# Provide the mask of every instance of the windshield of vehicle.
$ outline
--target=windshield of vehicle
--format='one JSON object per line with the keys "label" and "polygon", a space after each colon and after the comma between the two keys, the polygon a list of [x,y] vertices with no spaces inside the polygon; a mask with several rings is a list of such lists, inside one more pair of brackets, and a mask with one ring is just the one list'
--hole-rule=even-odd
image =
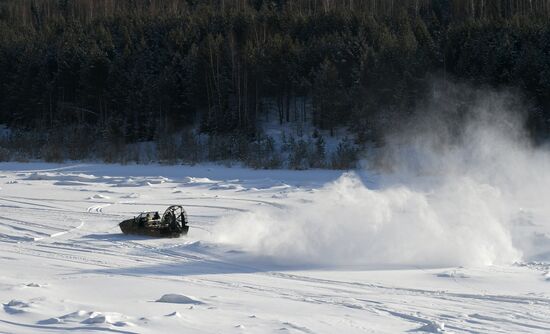
{"label": "windshield of vehicle", "polygon": [[137,216],[138,219],[144,218],[153,219],[158,219],[160,218],[158,212],[144,212]]}

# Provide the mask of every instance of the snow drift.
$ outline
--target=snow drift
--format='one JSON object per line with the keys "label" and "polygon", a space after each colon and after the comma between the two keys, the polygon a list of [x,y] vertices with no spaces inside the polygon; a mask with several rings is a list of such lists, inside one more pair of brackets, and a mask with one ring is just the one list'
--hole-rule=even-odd
{"label": "snow drift", "polygon": [[327,185],[300,204],[286,210],[264,209],[223,218],[217,226],[214,235],[217,241],[238,246],[250,254],[272,257],[278,263],[293,264],[345,265],[350,264],[382,264],[436,266],[459,265],[481,265],[511,263],[536,254],[530,235],[514,235],[514,227],[522,213],[529,212],[529,224],[545,224],[550,216],[550,211],[545,209],[550,187],[550,158],[545,150],[532,148],[521,129],[522,120],[506,111],[505,98],[498,94],[491,94],[478,103],[471,119],[465,123],[459,135],[450,135],[448,130],[454,128],[448,123],[433,119],[416,123],[398,135],[389,137],[384,155],[384,166],[389,167],[376,188],[371,190],[353,173],[344,174],[339,180]]}

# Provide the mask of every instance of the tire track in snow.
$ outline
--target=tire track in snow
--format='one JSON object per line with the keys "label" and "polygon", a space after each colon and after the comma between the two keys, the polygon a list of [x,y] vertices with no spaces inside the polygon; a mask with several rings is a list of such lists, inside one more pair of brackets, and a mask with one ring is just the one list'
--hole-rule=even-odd
{"label": "tire track in snow", "polygon": [[[64,229],[64,228],[57,225],[48,225],[37,223],[24,221],[22,220],[10,218],[11,217],[0,216],[0,219],[13,222],[22,225],[29,227],[34,227],[46,229],[51,229],[61,231],[65,230]],[[6,223],[0,223],[4,225],[9,225]]]}
{"label": "tire track in snow", "polygon": [[[108,203],[104,204],[94,205],[87,208],[86,210],[88,213],[103,214],[103,209],[107,207],[112,205],[114,203]],[[115,202],[114,204],[116,204]]]}
{"label": "tire track in snow", "polygon": [[24,255],[58,261],[75,263],[78,264],[91,265],[106,268],[112,268],[112,266],[107,264],[103,261],[67,254],[51,251],[46,250],[42,248],[41,249],[37,249],[29,247],[21,247],[17,244],[20,247],[15,247],[10,249],[6,248],[2,249],[2,252],[7,252],[15,254]]}
{"label": "tire track in snow", "polygon": [[[0,200],[21,204],[35,206],[35,207],[10,206],[10,208],[39,211],[50,212],[57,212],[73,214],[95,214],[97,213],[85,211],[83,213],[80,208],[67,209],[56,207],[46,206],[30,202],[16,201],[1,197],[0,196]],[[52,201],[65,202],[86,203],[90,203],[85,200],[64,200],[42,199],[34,199],[26,198],[29,200]],[[103,213],[103,215],[115,217],[125,217],[125,215],[107,213]]]}
{"label": "tire track in snow", "polygon": [[373,288],[403,292],[414,294],[438,296],[448,296],[460,298],[475,299],[516,304],[533,304],[533,303],[550,306],[550,299],[538,297],[519,296],[480,294],[457,293],[435,290],[429,290],[412,288],[394,287],[390,287],[378,284],[370,283],[350,282],[334,280],[314,278],[313,277],[277,272],[270,272],[265,274],[268,275],[293,280],[322,283],[334,284],[350,286],[356,286],[369,288]]}
{"label": "tire track in snow", "polygon": [[[56,233],[50,234],[46,237],[51,238],[55,238],[63,235],[68,234],[76,230],[77,230],[81,229],[84,225],[84,221],[81,220],[79,225],[71,229],[62,231]],[[35,238],[34,241],[38,241],[46,239],[43,237],[41,238]]]}
{"label": "tire track in snow", "polygon": [[[37,241],[60,236],[68,233],[74,230],[79,229],[85,224],[81,219],[79,225],[67,229],[68,226],[50,225],[28,222],[22,220],[14,219],[8,217],[0,216],[0,218],[8,222],[0,222],[0,226],[22,233],[22,236],[2,234],[3,239],[11,239],[19,241],[17,242],[26,241]],[[10,224],[9,222],[12,222],[16,224]],[[49,232],[53,230],[53,233]]]}
{"label": "tire track in snow", "polygon": [[[49,209],[58,209],[60,208],[48,205],[40,204],[29,202],[22,201],[18,200],[9,199],[5,197],[0,197],[0,200],[14,203],[27,205],[36,206]],[[29,200],[33,200],[35,199],[26,198],[22,198],[21,199]],[[20,198],[18,197],[12,197],[15,198]]]}
{"label": "tire track in snow", "polygon": [[[228,282],[204,278],[195,281],[195,283],[241,291],[247,294],[253,293],[266,297],[279,298],[299,302],[318,304],[323,304],[370,312],[377,315],[383,314],[417,324],[422,327],[411,330],[425,332],[443,332],[443,328],[448,328],[454,331],[471,333],[488,332],[511,332],[509,327],[502,328],[500,318],[462,313],[466,303],[470,304],[468,310],[479,309],[494,313],[509,314],[513,318],[518,306],[514,304],[503,304],[499,302],[480,305],[479,301],[455,299],[451,300],[438,298],[438,295],[427,296],[419,295],[412,297],[440,299],[437,304],[424,299],[418,303],[407,294],[396,293],[392,287],[387,287],[387,292],[379,292],[368,289],[364,291],[334,289],[332,280],[319,280],[314,282],[330,283],[329,287],[315,284],[316,289],[328,290],[328,293],[304,293],[304,289],[296,288],[283,288],[272,285],[267,286],[248,282]],[[510,320],[504,322],[517,327],[515,332],[539,330],[545,333],[550,332],[550,325],[548,321],[532,317],[525,318],[523,322]],[[363,294],[377,298],[375,301],[358,298]],[[455,313],[457,316],[449,316],[440,312],[444,311],[450,313]],[[403,304],[404,297],[412,303]],[[548,309],[545,305],[539,305],[543,311]],[[483,324],[476,320],[487,320]],[[362,284],[363,287],[371,287],[367,284]],[[372,285],[376,288],[380,288],[380,285]],[[287,287],[294,286],[288,283]],[[415,291],[414,289],[401,289]],[[481,327],[475,326],[477,324],[482,325]],[[471,322],[473,326],[467,324]]]}

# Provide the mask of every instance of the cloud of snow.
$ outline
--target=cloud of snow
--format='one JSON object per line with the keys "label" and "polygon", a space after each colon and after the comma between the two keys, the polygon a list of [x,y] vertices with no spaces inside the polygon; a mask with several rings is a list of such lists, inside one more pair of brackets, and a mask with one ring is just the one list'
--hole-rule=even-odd
{"label": "cloud of snow", "polygon": [[344,174],[341,178],[310,195],[305,201],[295,201],[293,206],[284,210],[267,208],[223,218],[216,227],[214,235],[218,242],[235,245],[250,254],[271,257],[274,261],[287,264],[343,265],[358,264],[431,266],[464,265],[484,265],[515,262],[536,253],[529,235],[516,232],[517,225],[522,223],[535,224],[537,220],[544,223],[550,216],[546,203],[550,197],[550,156],[545,150],[532,148],[522,129],[523,122],[516,112],[508,112],[507,95],[491,93],[479,100],[463,122],[460,133],[451,133],[456,127],[447,120],[438,119],[437,115],[410,123],[409,127],[388,138],[381,165],[387,170],[376,189],[370,189],[353,173]]}

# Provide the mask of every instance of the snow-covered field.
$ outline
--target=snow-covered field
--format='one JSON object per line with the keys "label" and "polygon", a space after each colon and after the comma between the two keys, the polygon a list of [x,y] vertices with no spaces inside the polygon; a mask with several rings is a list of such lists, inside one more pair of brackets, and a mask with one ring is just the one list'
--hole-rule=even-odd
{"label": "snow-covered field", "polygon": [[[103,332],[120,333],[398,333],[402,332],[505,333],[550,333],[550,249],[550,236],[545,205],[549,199],[524,194],[531,206],[502,207],[506,193],[487,184],[480,186],[469,178],[424,189],[385,184],[369,173],[346,175],[336,171],[260,171],[212,166],[159,166],[67,165],[4,163],[0,165],[0,323],[1,333]],[[116,224],[145,210],[163,210],[170,204],[182,204],[188,212],[191,226],[189,236],[176,239],[154,239],[122,235]],[[504,225],[502,217],[512,217]]]}

